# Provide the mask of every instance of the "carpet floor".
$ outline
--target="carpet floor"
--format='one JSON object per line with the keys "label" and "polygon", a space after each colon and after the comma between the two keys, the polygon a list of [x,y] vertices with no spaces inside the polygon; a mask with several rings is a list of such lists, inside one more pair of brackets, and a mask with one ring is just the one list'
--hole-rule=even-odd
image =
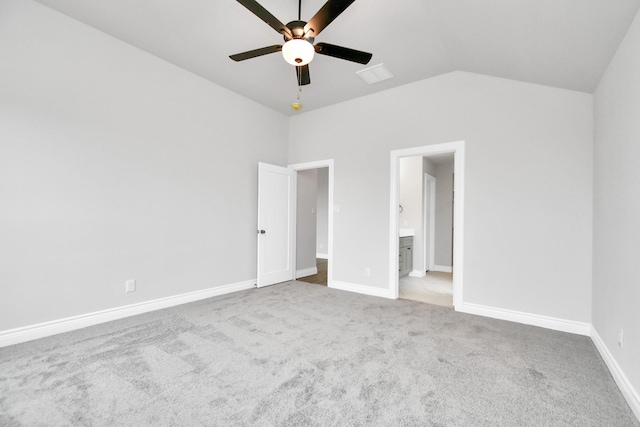
{"label": "carpet floor", "polygon": [[245,291],[153,312],[0,349],[0,426],[227,426],[236,425],[283,426],[639,426],[590,338],[460,313],[447,308],[405,300],[389,300],[350,293],[301,282],[290,282],[269,287]]}

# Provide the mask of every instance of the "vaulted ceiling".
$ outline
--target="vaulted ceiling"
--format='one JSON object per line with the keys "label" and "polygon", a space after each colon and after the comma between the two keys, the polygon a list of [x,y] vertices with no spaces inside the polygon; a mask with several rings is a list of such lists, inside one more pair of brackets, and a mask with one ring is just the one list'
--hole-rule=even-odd
{"label": "vaulted ceiling", "polygon": [[[283,42],[282,36],[234,0],[36,0],[41,3],[134,46],[284,114],[296,114],[289,105],[300,97],[304,112],[455,70],[460,70],[592,93],[640,6],[639,0],[357,0],[319,35],[316,40],[374,53],[368,66],[317,54],[310,65],[311,83],[299,93],[294,69],[277,53],[239,62],[230,60],[228,55]],[[284,23],[297,19],[297,0],[258,0],[267,10]],[[396,77],[373,85],[366,85],[355,72],[382,62]],[[302,0],[302,20],[308,21],[326,0]]]}

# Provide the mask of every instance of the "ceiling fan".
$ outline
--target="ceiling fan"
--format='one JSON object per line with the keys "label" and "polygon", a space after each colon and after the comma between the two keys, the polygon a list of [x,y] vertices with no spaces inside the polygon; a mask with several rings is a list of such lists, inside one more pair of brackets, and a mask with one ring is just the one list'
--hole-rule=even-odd
{"label": "ceiling fan", "polygon": [[229,56],[233,61],[241,61],[264,55],[282,51],[285,60],[296,67],[298,85],[306,85],[310,83],[309,64],[315,53],[329,56],[362,64],[366,64],[372,59],[372,54],[365,52],[326,43],[318,43],[314,45],[314,38],[356,0],[328,0],[316,14],[307,22],[301,20],[301,0],[299,0],[298,20],[292,21],[285,25],[276,18],[255,0],[236,0],[283,36],[285,41],[284,45],[273,45]]}

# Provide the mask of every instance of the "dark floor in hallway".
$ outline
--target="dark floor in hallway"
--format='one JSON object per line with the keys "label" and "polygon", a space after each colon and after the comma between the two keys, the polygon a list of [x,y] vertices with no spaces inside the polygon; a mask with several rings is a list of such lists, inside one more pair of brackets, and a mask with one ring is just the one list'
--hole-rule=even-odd
{"label": "dark floor in hallway", "polygon": [[323,259],[317,258],[316,260],[317,270],[317,274],[297,279],[297,280],[302,281],[308,283],[317,284],[327,286],[328,264],[328,259]]}

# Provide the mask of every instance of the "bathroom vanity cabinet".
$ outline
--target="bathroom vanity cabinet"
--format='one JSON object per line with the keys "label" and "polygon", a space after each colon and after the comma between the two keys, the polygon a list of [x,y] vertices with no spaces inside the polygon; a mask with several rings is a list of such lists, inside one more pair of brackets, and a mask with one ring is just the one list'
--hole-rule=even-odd
{"label": "bathroom vanity cabinet", "polygon": [[409,236],[405,237],[399,237],[399,277],[404,277],[408,275],[413,269],[413,236]]}

